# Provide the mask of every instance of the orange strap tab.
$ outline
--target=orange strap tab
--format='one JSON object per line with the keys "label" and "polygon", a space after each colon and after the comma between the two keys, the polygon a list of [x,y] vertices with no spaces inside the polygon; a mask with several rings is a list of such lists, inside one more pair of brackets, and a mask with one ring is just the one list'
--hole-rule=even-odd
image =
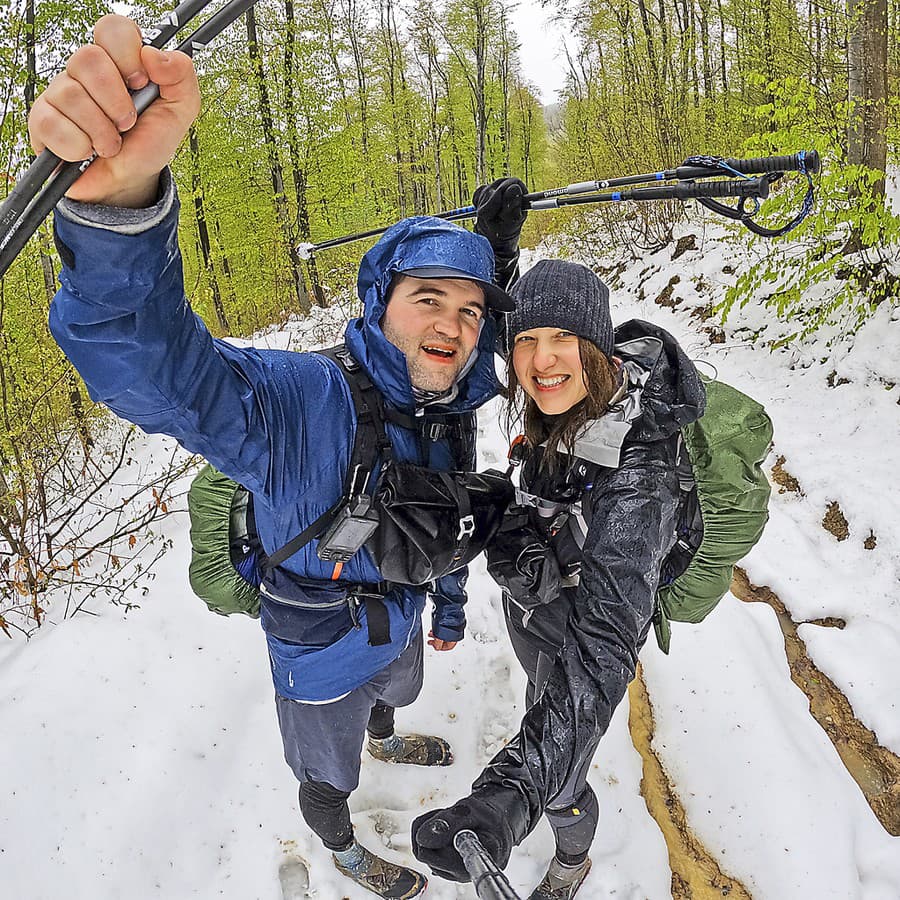
{"label": "orange strap tab", "polygon": [[331,578],[331,580],[338,580],[341,574],[344,564],[343,562],[336,562],[334,568]]}
{"label": "orange strap tab", "polygon": [[507,456],[508,461],[513,465],[517,465],[523,461],[523,451],[525,450],[526,436],[523,434],[518,434],[513,440],[510,445]]}

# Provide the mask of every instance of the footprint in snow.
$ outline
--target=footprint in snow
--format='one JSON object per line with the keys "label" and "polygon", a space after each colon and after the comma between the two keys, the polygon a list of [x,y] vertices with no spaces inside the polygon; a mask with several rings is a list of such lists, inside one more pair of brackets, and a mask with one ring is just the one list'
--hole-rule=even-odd
{"label": "footprint in snow", "polygon": [[282,891],[282,900],[304,900],[312,896],[309,891],[309,871],[307,863],[299,857],[294,855],[287,855],[281,862],[278,873]]}

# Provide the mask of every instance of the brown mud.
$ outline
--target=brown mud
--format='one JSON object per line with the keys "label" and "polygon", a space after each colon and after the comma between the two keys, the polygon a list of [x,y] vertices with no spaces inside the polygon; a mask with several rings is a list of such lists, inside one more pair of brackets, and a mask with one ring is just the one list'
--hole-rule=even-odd
{"label": "brown mud", "polygon": [[635,678],[629,686],[629,727],[633,743],[643,759],[641,791],[648,809],[660,828],[667,846],[671,873],[671,893],[673,900],[720,900],[723,896],[736,900],[751,900],[751,895],[741,882],[723,872],[713,856],[690,830],[684,808],[652,745],[655,730],[652,706],[640,667]]}
{"label": "brown mud", "polygon": [[780,455],[773,466],[771,471],[773,481],[779,485],[779,493],[789,492],[803,494],[802,490],[798,481],[793,475],[784,468],[786,460],[784,456]]}
{"label": "brown mud", "polygon": [[[829,737],[848,771],[860,788],[877,819],[889,834],[900,837],[900,757],[881,745],[876,735],[858,720],[848,700],[840,690],[811,660],[805,644],[798,634],[798,624],[791,617],[784,604],[768,587],[752,585],[744,569],[736,567],[731,589],[733,594],[742,601],[767,603],[775,612],[782,631],[792,680],[807,695],[811,714]],[[838,619],[822,619],[810,624],[841,628],[845,623]]]}
{"label": "brown mud", "polygon": [[[768,587],[752,585],[744,569],[736,567],[731,591],[741,601],[767,603],[775,613],[783,634],[786,654],[792,679],[808,698],[810,712],[832,742],[848,772],[856,782],[877,819],[889,834],[900,837],[900,758],[880,744],[876,735],[859,721],[844,693],[811,661],[805,644],[798,634],[798,624],[812,624],[822,627],[844,628],[847,623],[836,617],[826,617],[805,623],[795,622],[780,599]],[[641,793],[666,842],[671,870],[671,893],[673,900],[714,900],[725,896],[735,900],[751,900],[751,894],[741,882],[722,871],[714,856],[691,831],[685,810],[668,775],[652,745],[655,729],[652,705],[640,667],[629,689],[629,728],[634,745],[642,757]]]}
{"label": "brown mud", "polygon": [[839,542],[845,540],[849,537],[849,524],[840,507],[838,501],[834,501],[829,504],[822,522],[823,527],[831,533]]}

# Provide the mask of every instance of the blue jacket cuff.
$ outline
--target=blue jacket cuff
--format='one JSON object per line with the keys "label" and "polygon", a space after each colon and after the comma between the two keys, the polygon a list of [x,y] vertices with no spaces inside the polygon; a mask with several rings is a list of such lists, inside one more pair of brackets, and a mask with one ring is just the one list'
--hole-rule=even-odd
{"label": "blue jacket cuff", "polygon": [[[90,305],[102,306],[111,311],[123,312],[141,309],[155,289],[164,269],[177,261],[180,276],[180,259],[177,240],[177,230],[179,205],[174,192],[161,217],[154,215],[146,219],[146,228],[134,231],[87,221],[81,217],[72,217],[67,210],[58,211],[55,219],[54,238],[64,267],[59,275],[62,285]],[[117,210],[121,212],[146,213],[150,210]],[[114,209],[109,207],[89,207],[92,213],[104,209]]]}
{"label": "blue jacket cuff", "polygon": [[464,626],[461,628],[454,628],[438,625],[434,621],[431,629],[434,637],[439,640],[453,642],[459,641],[463,639],[465,631]]}

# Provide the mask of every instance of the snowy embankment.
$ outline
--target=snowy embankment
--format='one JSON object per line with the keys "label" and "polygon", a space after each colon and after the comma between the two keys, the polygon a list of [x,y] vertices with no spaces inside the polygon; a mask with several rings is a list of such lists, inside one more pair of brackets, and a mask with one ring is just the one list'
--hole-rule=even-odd
{"label": "snowy embankment", "polygon": [[[33,640],[0,642],[0,894],[16,900],[186,898],[279,899],[278,865],[295,854],[309,863],[312,898],[371,897],[337,874],[298,816],[295,783],[281,756],[264,642],[256,621],[213,616],[191,595],[187,582],[187,516],[178,511],[162,524],[175,546],[156,568],[148,593],[131,612],[96,601],[87,613],[65,621],[54,607]],[[698,246],[673,261],[670,246],[623,269],[613,281],[613,319],[647,318],[674,332],[693,358],[709,361],[720,377],[765,403],[775,423],[776,444],[768,468],[780,457],[801,491],[774,492],[770,525],[744,566],[752,584],[771,586],[795,623],[843,620],[845,628],[800,623],[798,632],[813,664],[845,695],[861,725],[873,731],[886,753],[900,756],[900,481],[893,470],[900,459],[900,311],[883,305],[854,341],[829,349],[823,341],[769,352],[744,340],[771,319],[764,309],[735,311],[719,343],[710,343],[710,321],[689,313],[719,300],[743,254],[743,243],[724,244],[720,232],[687,225]],[[670,657],[662,656],[651,639],[641,656],[655,724],[652,746],[686,815],[687,825],[712,858],[756,900],[890,899],[900,897],[900,840],[884,830],[791,676],[779,621],[771,607],[728,597],[703,626],[675,626]],[[417,705],[397,716],[401,726],[442,734],[453,743],[457,762],[449,769],[415,771],[364,759],[361,786],[350,800],[360,840],[394,859],[411,862],[409,824],[422,810],[455,801],[518,724],[524,684],[501,623],[498,591],[477,562],[470,581],[469,636],[453,653],[427,654],[425,690]],[[672,879],[666,842],[641,795],[642,760],[631,739],[626,700],[600,746],[591,779],[600,800],[603,820],[592,853],[594,866],[580,898],[668,898]],[[523,896],[536,884],[553,850],[550,831],[543,823],[514,854],[507,873]],[[336,324],[325,317],[261,339],[259,343],[307,350],[330,340]],[[505,456],[495,404],[481,418],[481,465],[494,465]],[[833,502],[846,519],[848,535],[840,542],[821,522]],[[427,897],[473,897],[472,889],[432,879]],[[140,451],[148,457],[160,453],[166,442],[147,438]],[[897,808],[900,788],[881,781],[880,789]],[[654,302],[677,274],[668,307]]]}

